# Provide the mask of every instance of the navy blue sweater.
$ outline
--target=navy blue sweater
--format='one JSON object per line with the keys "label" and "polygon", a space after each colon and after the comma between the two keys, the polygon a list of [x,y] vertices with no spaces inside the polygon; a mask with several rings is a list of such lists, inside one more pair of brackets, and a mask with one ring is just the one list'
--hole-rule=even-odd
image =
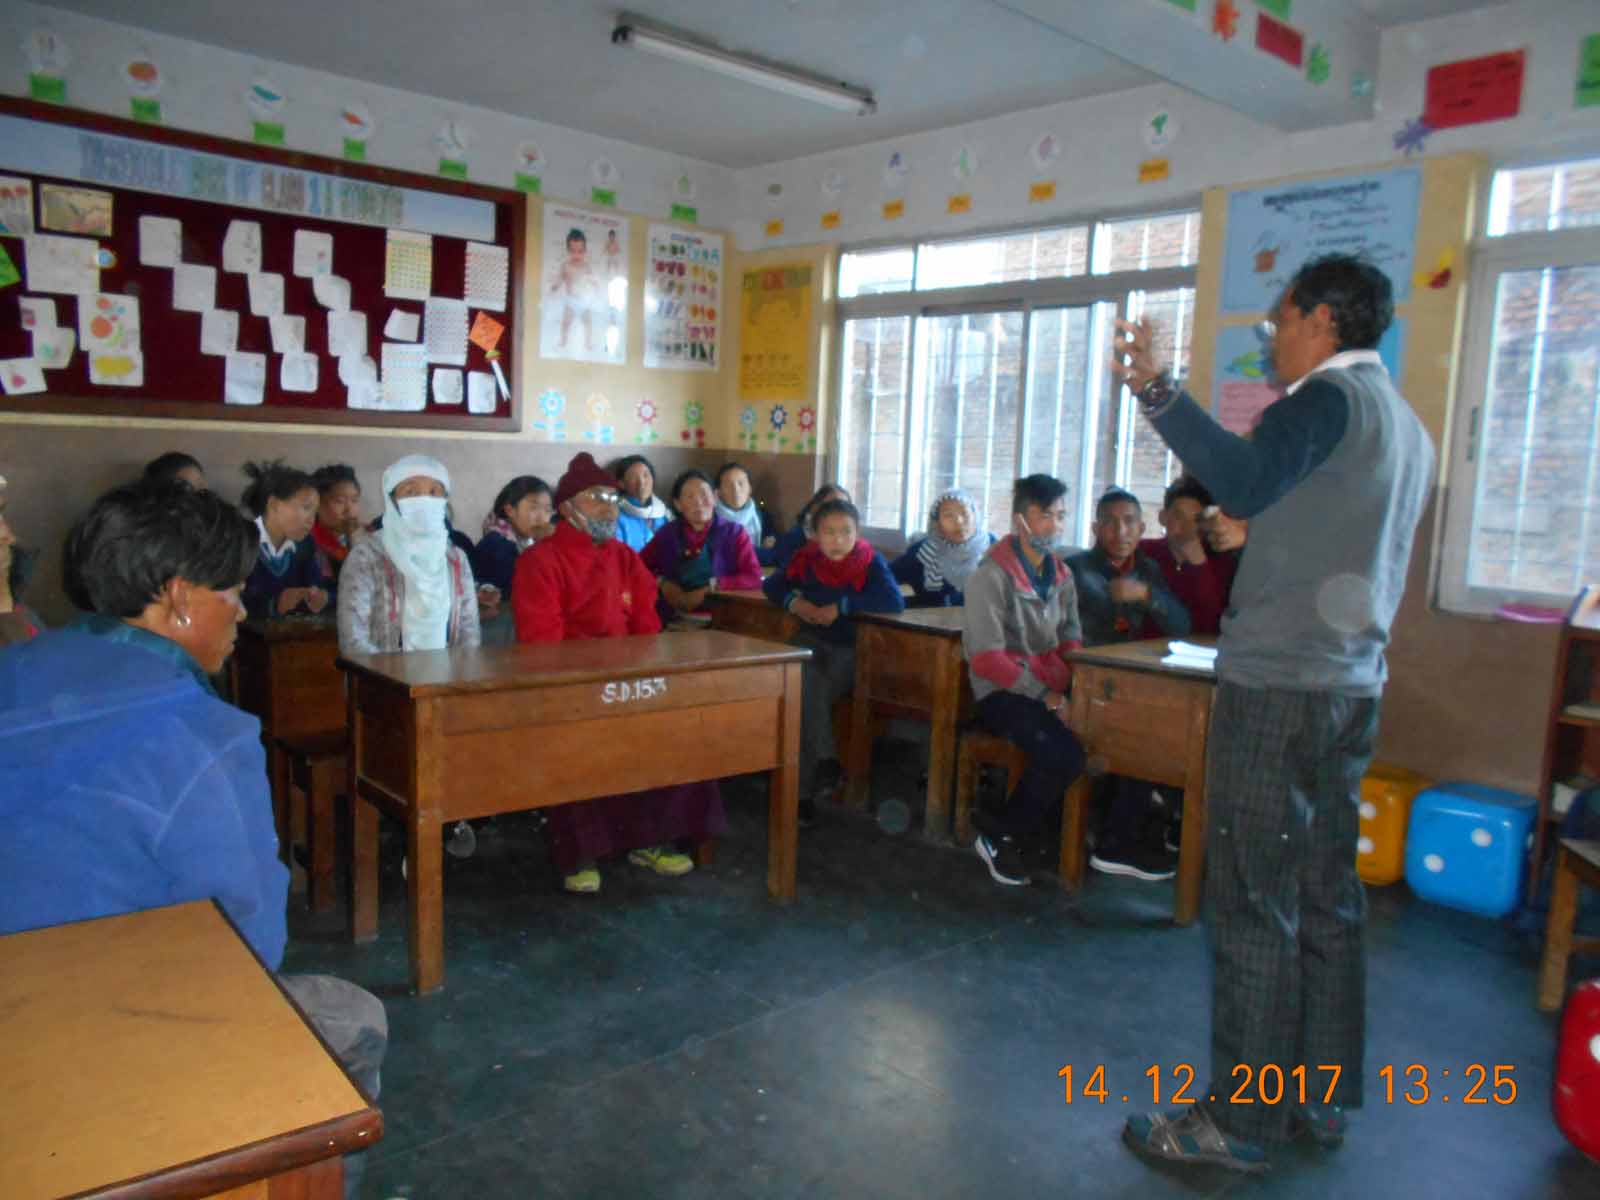
{"label": "navy blue sweater", "polygon": [[828,587],[809,572],[803,580],[790,579],[785,568],[769,576],[763,583],[763,590],[769,599],[787,609],[794,599],[801,598],[820,606],[835,605],[839,606],[840,618],[829,626],[806,626],[820,637],[842,643],[853,642],[855,634],[854,623],[846,618],[860,612],[902,612],[905,608],[905,601],[883,555],[875,550],[862,589]]}
{"label": "navy blue sweater", "polygon": [[[267,562],[264,552],[259,552],[251,572],[245,581],[242,596],[248,614],[252,617],[264,618],[278,615],[276,605],[278,595],[287,588],[324,587],[325,581],[317,559],[314,538],[308,537],[296,544],[289,564],[282,574],[275,574]],[[304,604],[297,606],[296,611],[306,611]]]}
{"label": "navy blue sweater", "polygon": [[509,600],[516,563],[521,552],[515,543],[496,530],[491,530],[482,537],[477,546],[470,549],[469,558],[475,580],[480,585],[487,583],[495,586],[504,598]]}

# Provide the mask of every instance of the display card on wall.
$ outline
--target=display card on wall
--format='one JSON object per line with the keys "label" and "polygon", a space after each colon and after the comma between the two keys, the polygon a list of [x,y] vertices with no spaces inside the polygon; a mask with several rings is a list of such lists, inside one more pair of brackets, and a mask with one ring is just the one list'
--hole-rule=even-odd
{"label": "display card on wall", "polygon": [[644,365],[648,368],[674,367],[713,370],[718,367],[722,312],[723,242],[717,235],[688,231],[665,225],[650,225],[644,302],[645,324]]}

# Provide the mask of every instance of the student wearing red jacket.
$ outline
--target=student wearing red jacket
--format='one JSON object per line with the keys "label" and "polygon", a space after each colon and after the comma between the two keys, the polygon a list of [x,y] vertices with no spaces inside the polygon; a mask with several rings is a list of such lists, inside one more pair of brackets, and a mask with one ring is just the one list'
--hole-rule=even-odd
{"label": "student wearing red jacket", "polygon": [[[1203,513],[1215,503],[1210,492],[1197,480],[1185,473],[1167,487],[1159,517],[1165,536],[1141,541],[1138,548],[1147,557],[1158,564],[1170,589],[1188,610],[1193,634],[1218,635],[1239,561],[1239,554],[1219,551],[1207,546],[1203,535]],[[1152,618],[1147,618],[1140,636],[1148,638],[1163,637],[1163,632]]]}
{"label": "student wearing red jacket", "polygon": [[[615,477],[601,469],[587,452],[575,456],[558,484],[554,497],[561,520],[555,532],[520,555],[513,578],[512,605],[518,642],[555,642],[572,639],[659,634],[656,580],[635,551],[616,539],[619,491]],[[680,848],[723,832],[725,817],[717,783],[702,782],[548,808],[546,834],[552,861],[569,893],[595,893],[601,888],[600,860],[626,853],[630,862],[670,877],[689,873],[695,864]]]}

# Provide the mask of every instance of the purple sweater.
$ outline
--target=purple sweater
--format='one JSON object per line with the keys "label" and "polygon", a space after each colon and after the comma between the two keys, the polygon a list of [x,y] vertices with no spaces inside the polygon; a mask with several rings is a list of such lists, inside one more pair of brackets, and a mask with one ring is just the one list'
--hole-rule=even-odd
{"label": "purple sweater", "polygon": [[[715,579],[718,590],[743,590],[760,588],[762,584],[760,565],[748,534],[741,525],[714,514],[702,554],[690,560],[683,557],[685,525],[681,519],[675,519],[658,530],[641,554],[644,564],[659,578],[669,580],[691,589],[700,587],[705,579]],[[657,609],[664,623],[675,614],[670,604],[658,596]]]}

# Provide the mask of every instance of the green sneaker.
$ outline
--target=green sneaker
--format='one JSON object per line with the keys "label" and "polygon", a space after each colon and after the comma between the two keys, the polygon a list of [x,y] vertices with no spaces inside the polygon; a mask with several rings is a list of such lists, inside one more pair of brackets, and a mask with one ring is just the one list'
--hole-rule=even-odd
{"label": "green sneaker", "polygon": [[598,867],[591,865],[582,868],[566,876],[563,881],[563,887],[567,892],[581,894],[597,893],[601,887],[601,876]]}
{"label": "green sneaker", "polygon": [[629,852],[628,858],[631,863],[647,868],[661,875],[674,877],[684,875],[694,870],[694,862],[689,856],[674,850],[667,846],[652,846],[633,850]]}

